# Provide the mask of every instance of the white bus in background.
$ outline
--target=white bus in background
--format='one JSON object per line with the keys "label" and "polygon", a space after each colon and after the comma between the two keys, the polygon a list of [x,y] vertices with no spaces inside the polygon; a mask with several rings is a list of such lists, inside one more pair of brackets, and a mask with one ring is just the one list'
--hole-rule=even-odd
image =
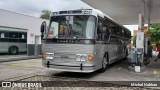
{"label": "white bus in background", "polygon": [[61,71],[80,72],[92,72],[100,69],[101,71],[105,71],[109,65],[117,61],[126,57],[127,57],[127,47],[126,49],[127,44],[126,42],[131,39],[131,34],[130,30],[119,24],[99,10],[93,9],[81,9],[83,10],[61,11],[57,12],[53,12],[50,18],[50,20],[49,29],[45,30],[46,24],[44,21],[41,26],[42,38],[42,60],[43,66],[50,68],[52,68],[55,70]]}
{"label": "white bus in background", "polygon": [[21,52],[27,52],[27,32],[23,30],[6,30],[0,29],[0,53],[8,53],[12,55],[17,54]]}

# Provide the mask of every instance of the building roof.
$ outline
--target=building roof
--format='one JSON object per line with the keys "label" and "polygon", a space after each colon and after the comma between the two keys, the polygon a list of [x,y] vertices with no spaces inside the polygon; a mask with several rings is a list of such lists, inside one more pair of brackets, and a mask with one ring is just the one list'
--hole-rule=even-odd
{"label": "building roof", "polygon": [[158,0],[81,0],[84,2],[95,8],[100,10],[108,15],[115,20],[121,24],[125,25],[138,24],[138,15],[140,14],[144,14],[145,16],[145,23],[148,23],[148,16],[150,16],[150,22],[153,23],[160,23],[160,11],[159,13],[160,5],[160,1]]}

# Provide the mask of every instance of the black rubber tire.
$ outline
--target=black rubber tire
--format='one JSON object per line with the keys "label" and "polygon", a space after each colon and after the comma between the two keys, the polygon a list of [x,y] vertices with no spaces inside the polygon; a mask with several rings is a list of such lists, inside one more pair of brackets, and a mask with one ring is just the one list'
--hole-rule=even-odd
{"label": "black rubber tire", "polygon": [[18,54],[18,48],[14,46],[13,46],[9,48],[9,54],[12,55]]}
{"label": "black rubber tire", "polygon": [[128,49],[126,49],[125,52],[125,57],[122,59],[126,60],[129,54],[128,53]]}
{"label": "black rubber tire", "polygon": [[107,61],[108,57],[106,56],[104,56],[102,63],[102,68],[100,70],[101,73],[105,72],[108,68],[109,67],[108,63],[108,59]]}

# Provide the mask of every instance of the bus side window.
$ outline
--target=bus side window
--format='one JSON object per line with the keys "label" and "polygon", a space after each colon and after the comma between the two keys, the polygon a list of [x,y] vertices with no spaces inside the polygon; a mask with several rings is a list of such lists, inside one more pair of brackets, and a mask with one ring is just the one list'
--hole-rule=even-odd
{"label": "bus side window", "polygon": [[99,21],[97,31],[97,41],[102,41],[102,36],[103,26],[101,21]]}
{"label": "bus side window", "polygon": [[0,31],[0,38],[8,38],[8,32],[6,31]]}
{"label": "bus side window", "polygon": [[110,21],[108,21],[108,29],[110,34],[113,35],[114,35],[115,31],[114,30],[114,24]]}
{"label": "bus side window", "polygon": [[105,42],[109,42],[109,39],[110,33],[109,29],[107,25],[105,25],[105,27],[104,38]]}
{"label": "bus side window", "polygon": [[24,35],[23,33],[21,38],[24,39]]}
{"label": "bus side window", "polygon": [[5,37],[4,33],[1,33],[1,37],[0,38],[5,38]]}
{"label": "bus side window", "polygon": [[18,38],[18,32],[9,32],[9,38]]}
{"label": "bus side window", "polygon": [[103,20],[99,19],[99,21],[97,31],[97,41],[107,41],[108,43],[109,36],[108,38],[109,34],[108,36],[109,32],[106,22]]}

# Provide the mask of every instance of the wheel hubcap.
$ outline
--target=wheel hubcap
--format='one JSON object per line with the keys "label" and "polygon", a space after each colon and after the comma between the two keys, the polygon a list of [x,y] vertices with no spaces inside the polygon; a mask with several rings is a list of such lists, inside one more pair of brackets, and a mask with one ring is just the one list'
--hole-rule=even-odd
{"label": "wheel hubcap", "polygon": [[11,52],[12,50],[12,53],[16,53],[16,48],[12,48]]}
{"label": "wheel hubcap", "polygon": [[103,68],[106,68],[107,63],[106,58],[104,58],[103,63]]}

